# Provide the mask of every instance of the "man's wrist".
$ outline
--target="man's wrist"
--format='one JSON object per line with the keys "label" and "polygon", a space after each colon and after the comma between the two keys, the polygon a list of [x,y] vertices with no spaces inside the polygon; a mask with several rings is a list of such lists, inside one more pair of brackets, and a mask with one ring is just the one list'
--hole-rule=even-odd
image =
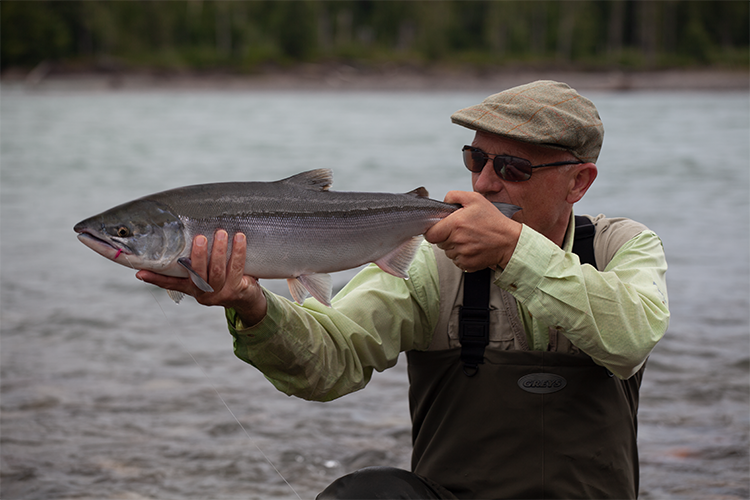
{"label": "man's wrist", "polygon": [[[230,321],[234,321],[235,326],[238,330],[251,328],[261,323],[266,316],[268,308],[268,303],[264,292],[262,290],[259,297],[251,302],[247,301],[243,301],[227,305],[228,317]],[[228,313],[231,309],[232,313]]]}
{"label": "man's wrist", "polygon": [[514,229],[510,233],[508,240],[505,246],[506,250],[502,255],[499,261],[496,265],[497,268],[501,270],[505,269],[512,258],[522,233],[523,225],[514,221],[513,225]]}

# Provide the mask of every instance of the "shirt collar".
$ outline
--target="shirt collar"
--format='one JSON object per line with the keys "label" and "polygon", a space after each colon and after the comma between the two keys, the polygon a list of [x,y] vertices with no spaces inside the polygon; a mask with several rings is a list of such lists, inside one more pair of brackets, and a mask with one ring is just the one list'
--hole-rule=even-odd
{"label": "shirt collar", "polygon": [[570,218],[564,239],[563,243],[562,248],[565,252],[572,252],[575,235],[575,216],[573,210],[571,210]]}

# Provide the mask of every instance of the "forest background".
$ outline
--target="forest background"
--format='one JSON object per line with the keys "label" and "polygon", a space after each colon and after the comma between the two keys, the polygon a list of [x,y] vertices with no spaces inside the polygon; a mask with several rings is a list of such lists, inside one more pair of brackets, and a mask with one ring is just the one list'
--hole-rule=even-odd
{"label": "forest background", "polygon": [[221,74],[248,76],[295,71],[326,73],[345,66],[350,72],[375,74],[403,68],[420,71],[469,72],[476,75],[501,69],[588,71],[658,71],[680,69],[706,69],[746,74],[750,64],[750,1],[660,0],[491,1],[469,0],[415,1],[322,0],[256,1],[144,1],[29,1],[5,0],[0,3],[0,69],[4,77],[26,75],[39,78],[57,74],[93,73],[116,74],[146,73],[167,76]]}

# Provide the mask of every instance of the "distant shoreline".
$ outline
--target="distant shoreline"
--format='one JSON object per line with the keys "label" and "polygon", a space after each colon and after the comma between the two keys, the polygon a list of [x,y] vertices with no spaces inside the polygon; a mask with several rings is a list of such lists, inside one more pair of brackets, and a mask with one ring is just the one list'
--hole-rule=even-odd
{"label": "distant shoreline", "polygon": [[251,75],[241,75],[217,72],[196,73],[191,72],[139,71],[89,71],[58,73],[41,65],[29,72],[14,70],[5,71],[0,78],[0,82],[38,89],[95,90],[135,90],[142,89],[191,90],[313,91],[472,91],[493,92],[538,79],[550,79],[566,82],[578,90],[593,91],[731,91],[750,90],[750,70],[698,69],[685,69],[642,71],[600,71],[534,70],[509,68],[490,72],[404,68],[393,68],[389,70],[361,70],[348,66],[322,68],[315,65],[303,66],[287,70],[277,70]]}

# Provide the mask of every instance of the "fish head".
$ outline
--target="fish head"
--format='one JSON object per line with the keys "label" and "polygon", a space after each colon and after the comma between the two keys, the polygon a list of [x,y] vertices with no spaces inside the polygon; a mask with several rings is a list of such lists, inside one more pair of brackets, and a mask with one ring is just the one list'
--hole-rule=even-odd
{"label": "fish head", "polygon": [[157,272],[173,265],[185,250],[186,244],[185,228],[181,220],[166,206],[156,201],[142,199],[126,203],[84,220],[75,225],[74,229],[80,241],[99,254],[119,264],[137,269],[147,269]]}

